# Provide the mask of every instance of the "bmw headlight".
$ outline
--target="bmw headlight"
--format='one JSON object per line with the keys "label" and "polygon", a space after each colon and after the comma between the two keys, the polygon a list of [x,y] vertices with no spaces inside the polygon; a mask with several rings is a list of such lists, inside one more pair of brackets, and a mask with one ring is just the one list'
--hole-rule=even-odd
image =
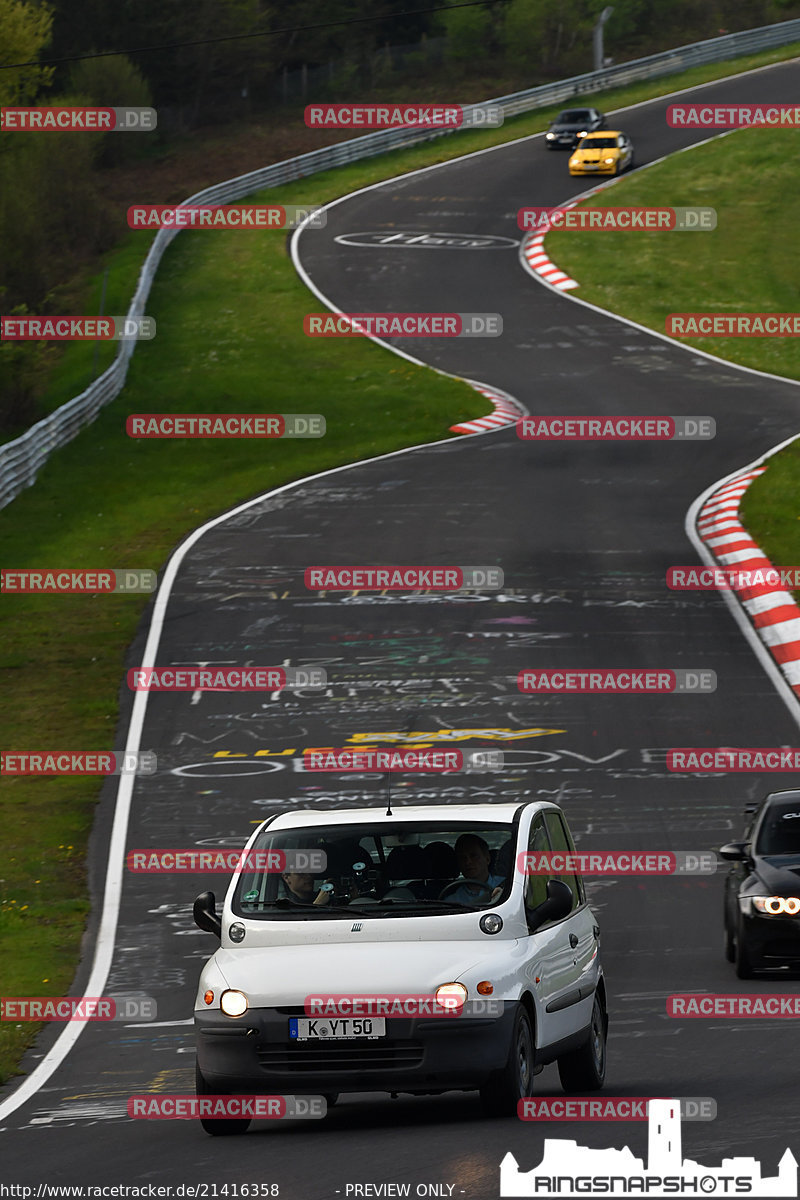
{"label": "bmw headlight", "polygon": [[548,132],[546,135],[546,140],[555,140],[556,136],[556,134],[552,132]]}
{"label": "bmw headlight", "polygon": [[604,159],[604,163],[609,165],[614,163],[614,161],[615,161],[613,157],[609,157]]}
{"label": "bmw headlight", "polygon": [[579,132],[576,136],[581,139],[587,136],[587,131],[581,131],[583,132]]}
{"label": "bmw headlight", "polygon": [[248,1003],[246,996],[241,992],[237,990],[227,990],[220,996],[220,1007],[223,1013],[231,1017],[238,1017],[242,1015],[247,1011]]}
{"label": "bmw headlight", "polygon": [[794,897],[786,897],[772,896],[770,897],[751,897],[752,905],[757,912],[769,915],[783,915],[796,916],[800,911],[800,898]]}

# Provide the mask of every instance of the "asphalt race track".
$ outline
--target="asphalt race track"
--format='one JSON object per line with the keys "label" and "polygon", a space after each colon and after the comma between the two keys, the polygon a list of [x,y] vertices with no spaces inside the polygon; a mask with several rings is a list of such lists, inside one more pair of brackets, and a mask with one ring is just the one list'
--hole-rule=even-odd
{"label": "asphalt race track", "polygon": [[[127,847],[241,845],[255,823],[286,806],[383,804],[385,777],[315,776],[301,770],[304,746],[344,746],[355,734],[461,736],[460,747],[493,746],[507,754],[503,774],[393,778],[394,803],[555,798],[564,806],[580,848],[706,850],[739,836],[743,803],[790,776],[674,776],[664,766],[665,748],[690,745],[771,746],[793,744],[798,726],[717,593],[670,592],[663,582],[667,566],[697,561],[683,528],[686,510],[703,489],[798,431],[800,390],[792,384],[727,367],[576,304],[529,278],[514,248],[482,250],[343,244],[336,237],[363,232],[471,233],[518,239],[517,208],[560,203],[590,186],[568,176],[565,153],[546,153],[538,136],[378,186],[330,208],[327,226],[299,237],[299,260],[321,294],[342,311],[499,311],[505,334],[498,339],[395,341],[399,348],[438,367],[504,389],[535,414],[709,415],[717,420],[716,440],[681,443],[526,444],[510,429],[405,452],[326,475],[249,504],[204,534],[185,554],[169,602],[156,662],[324,665],[330,682],[323,695],[152,694],[141,744],[159,755],[159,772],[136,783]],[[132,1093],[193,1091],[192,1001],[200,965],[216,943],[192,925],[191,900],[207,887],[224,892],[224,877],[127,875],[107,994],[149,994],[158,1000],[157,1025],[89,1024],[50,1081],[3,1122],[1,1181],[5,1183],[277,1183],[282,1200],[331,1200],[362,1183],[447,1184],[440,1195],[488,1200],[498,1195],[498,1163],[510,1149],[525,1170],[539,1163],[545,1135],[646,1153],[646,1124],[562,1123],[545,1127],[482,1117],[476,1093],[432,1098],[345,1096],[323,1122],[255,1123],[243,1138],[210,1139],[194,1121],[130,1121],[124,1103]],[[755,1155],[769,1176],[796,1133],[798,1031],[790,1020],[671,1020],[664,999],[673,992],[797,992],[796,977],[739,982],[721,954],[722,873],[715,877],[601,880],[589,888],[600,922],[611,1019],[607,1095],[713,1096],[717,1120],[683,1125],[684,1153],[708,1165],[730,1155]],[[467,597],[313,593],[302,582],[308,564],[498,564],[506,576],[503,591]],[[521,668],[624,666],[714,669],[719,689],[706,696],[531,697],[518,693],[515,676]],[[709,136],[666,128],[664,99],[630,109],[617,123],[633,138],[639,166]],[[695,90],[694,96],[721,101],[794,101],[800,81],[800,65],[792,63]],[[101,896],[116,785],[107,782],[93,841],[93,894]],[[537,1077],[536,1094],[562,1095],[555,1066]],[[51,1028],[24,1064],[32,1070],[59,1033]],[[144,627],[127,664],[141,663]]]}

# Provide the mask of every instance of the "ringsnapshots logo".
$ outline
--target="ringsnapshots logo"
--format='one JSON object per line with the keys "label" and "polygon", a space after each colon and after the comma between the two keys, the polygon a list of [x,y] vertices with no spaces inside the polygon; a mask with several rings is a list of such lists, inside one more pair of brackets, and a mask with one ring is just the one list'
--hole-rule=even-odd
{"label": "ringsnapshots logo", "polygon": [[355,337],[362,336],[385,337],[500,337],[503,331],[503,318],[497,313],[311,313],[304,316],[303,329],[307,337]]}
{"label": "ringsnapshots logo", "polygon": [[[605,1096],[601,1099],[594,1097],[553,1097],[546,1096],[518,1100],[517,1113],[520,1120],[531,1121],[648,1121],[650,1114],[650,1104],[659,1097],[621,1097]],[[717,1101],[710,1097],[681,1097],[679,1101],[681,1120],[686,1121],[715,1121],[717,1114]]]}
{"label": "ringsnapshots logo", "polygon": [[521,852],[517,858],[517,871],[524,876],[549,876],[575,872],[587,876],[631,876],[708,875],[717,873],[718,861],[714,851],[680,852],[627,851],[594,851],[590,852],[536,851]]}
{"label": "ringsnapshots logo", "polygon": [[325,227],[328,218],[324,209],[298,204],[276,205],[197,205],[186,204],[173,205],[145,204],[128,206],[127,223],[131,229],[217,229],[236,230],[271,229],[275,230],[294,229],[301,225],[316,229]]}
{"label": "ringsnapshots logo", "polygon": [[663,670],[607,669],[602,670],[572,668],[559,670],[545,669],[524,669],[518,673],[517,685],[520,692],[537,694],[574,694],[578,693],[601,694],[690,694],[714,692],[717,686],[716,673],[711,670],[667,669]]}
{"label": "ringsnapshots logo", "polygon": [[326,671],[320,668],[226,667],[173,667],[133,668],[127,672],[127,683],[130,690],[159,692],[208,691],[237,692],[241,691],[270,692],[276,693],[286,690],[324,688],[327,684]]}
{"label": "ringsnapshots logo", "polygon": [[377,747],[343,748],[317,748],[303,751],[304,771],[348,773],[417,772],[494,772],[503,770],[503,752],[494,750],[445,750],[398,747],[385,748]]}
{"label": "ringsnapshots logo", "polygon": [[665,320],[665,334],[673,337],[800,337],[800,313],[748,312],[744,313],[704,312],[700,313],[670,313]]}
{"label": "ringsnapshots logo", "polygon": [[399,103],[336,103],[307,105],[304,114],[305,123],[309,128],[324,129],[329,128],[362,129],[422,128],[451,130],[474,127],[485,128],[498,128],[504,124],[504,111],[501,105],[470,105],[416,102]]}
{"label": "ringsnapshots logo", "polygon": [[0,129],[4,132],[16,131],[27,132],[58,132],[94,131],[107,132],[149,132],[157,128],[157,112],[154,108],[134,106],[95,107],[87,106],[49,106],[33,107],[5,106],[0,109]]}
{"label": "ringsnapshots logo", "polygon": [[58,568],[40,568],[36,570],[7,568],[0,570],[0,592],[6,594],[58,594],[149,593],[154,591],[157,585],[157,574],[155,570],[143,569],[111,569],[77,570]]}
{"label": "ringsnapshots logo", "polygon": [[623,416],[591,417],[587,416],[536,416],[523,418],[516,422],[517,435],[521,440],[542,441],[642,441],[707,440],[716,437],[716,423],[713,417]]}
{"label": "ringsnapshots logo", "polygon": [[500,1196],[552,1198],[580,1195],[672,1197],[685,1196],[697,1197],[704,1194],[774,1197],[797,1196],[797,1160],[788,1148],[780,1159],[777,1176],[763,1177],[759,1160],[751,1156],[723,1159],[719,1166],[707,1167],[682,1156],[680,1099],[653,1099],[649,1100],[648,1161],[632,1156],[630,1149],[589,1148],[567,1139],[544,1139],[541,1163],[531,1170],[521,1171],[515,1157],[509,1151],[500,1163]]}
{"label": "ringsnapshots logo", "polygon": [[138,993],[130,993],[115,996],[99,997],[0,997],[0,1021],[21,1023],[51,1021],[55,1022],[120,1021],[150,1022],[157,1018],[157,1004],[154,998]]}
{"label": "ringsnapshots logo", "polygon": [[654,231],[711,231],[717,227],[717,213],[713,207],[630,207],[582,208],[558,207],[525,207],[518,210],[517,221],[519,229],[544,233],[559,230],[623,232]]}
{"label": "ringsnapshots logo", "polygon": [[127,1115],[134,1119],[182,1119],[187,1120],[210,1119],[245,1119],[268,1120],[291,1119],[322,1119],[327,1113],[327,1101],[323,1095],[214,1095],[156,1094],[136,1094],[127,1099]]}
{"label": "ringsnapshots logo", "polygon": [[40,751],[12,752],[0,752],[0,775],[84,776],[105,775],[151,775],[157,772],[157,757],[153,751],[138,752],[56,751]]}
{"label": "ringsnapshots logo", "polygon": [[167,414],[150,413],[146,414],[131,414],[126,421],[126,432],[129,437],[140,439],[227,438],[232,439],[255,438],[321,438],[326,434],[326,419],[320,414]]}
{"label": "ringsnapshots logo", "polygon": [[504,575],[501,568],[493,566],[375,566],[354,565],[350,566],[315,566],[305,568],[304,583],[307,589],[317,591],[460,591],[466,589],[499,590],[504,587]]}
{"label": "ringsnapshots logo", "polygon": [[126,856],[126,868],[133,873],[229,873],[239,871],[250,871],[264,873],[311,873],[316,876],[322,875],[327,869],[327,854],[320,850],[288,850],[284,851],[228,848],[202,849],[195,847],[187,849],[133,849]]}
{"label": "ringsnapshots logo", "polygon": [[147,316],[132,318],[124,316],[93,317],[85,316],[2,316],[0,320],[0,340],[29,341],[83,341],[87,340],[126,341],[151,340],[156,336],[156,323],[154,318]]}
{"label": "ringsnapshots logo", "polygon": [[743,128],[753,126],[765,126],[775,128],[795,128],[800,126],[800,108],[793,103],[708,104],[704,105],[676,104],[667,107],[667,124],[673,128],[693,129],[714,128]]}

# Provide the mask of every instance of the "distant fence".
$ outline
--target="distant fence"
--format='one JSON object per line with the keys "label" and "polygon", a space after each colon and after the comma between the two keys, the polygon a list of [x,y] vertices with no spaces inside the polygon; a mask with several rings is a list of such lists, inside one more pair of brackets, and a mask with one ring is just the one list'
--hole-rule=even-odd
{"label": "distant fence", "polygon": [[[669,74],[703,64],[724,61],[800,40],[800,18],[790,21],[726,35],[486,101],[464,108],[465,114],[487,105],[502,106],[506,117],[513,116],[612,85],[621,85]],[[53,450],[68,443],[122,390],[136,341],[121,341],[119,353],[110,367],[84,391],[33,426],[19,438],[0,446],[0,509],[9,504],[21,491],[32,484]],[[322,148],[220,183],[189,197],[183,204],[220,204],[234,201],[263,188],[276,186],[355,161],[450,134],[452,130],[431,131],[408,128],[378,131]],[[144,315],[145,306],[161,257],[180,229],[160,229],[144,262],[128,313],[129,319]]]}

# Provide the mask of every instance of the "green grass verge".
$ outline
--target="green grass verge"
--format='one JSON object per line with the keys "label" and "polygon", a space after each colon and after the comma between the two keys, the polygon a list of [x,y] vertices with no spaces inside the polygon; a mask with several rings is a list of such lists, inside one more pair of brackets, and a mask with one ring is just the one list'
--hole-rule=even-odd
{"label": "green grass verge", "polygon": [[[775,566],[793,566],[800,563],[800,443],[795,442],[767,460],[768,469],[752,483],[744,495],[740,510],[741,519],[749,533]],[[793,593],[796,601],[800,602],[800,590]]]}
{"label": "green grass verge", "polygon": [[[158,321],[158,337],[136,349],[125,390],[78,439],[53,455],[35,484],[0,514],[0,561],[4,566],[160,567],[177,541],[204,520],[255,494],[318,470],[447,436],[449,425],[487,411],[485,402],[465,385],[397,358],[371,343],[347,339],[312,341],[302,335],[302,315],[317,306],[294,274],[282,234],[182,233],[163,260],[146,309]],[[5,596],[2,609],[3,749],[108,749],[113,743],[121,668],[147,598]],[[100,783],[95,779],[4,777],[0,783],[0,825],[4,832],[0,870],[0,957],[5,995],[60,995],[70,987],[87,910],[85,852]],[[305,411],[325,414],[329,433],[319,442],[130,441],[123,432],[125,415],[139,411]],[[557,108],[511,120],[500,131],[460,133],[263,193],[255,200],[319,203],[381,179],[542,130]],[[149,237],[132,233],[85,284],[86,311],[97,311],[104,269],[109,268],[105,312],[123,313],[132,294]],[[799,45],[581,99],[611,108],[798,54]],[[66,349],[51,382],[47,405],[55,408],[84,388],[93,374],[94,346],[78,343]],[[0,1023],[0,1083],[14,1074],[36,1027]],[[112,350],[100,349],[98,369],[107,367]]]}

